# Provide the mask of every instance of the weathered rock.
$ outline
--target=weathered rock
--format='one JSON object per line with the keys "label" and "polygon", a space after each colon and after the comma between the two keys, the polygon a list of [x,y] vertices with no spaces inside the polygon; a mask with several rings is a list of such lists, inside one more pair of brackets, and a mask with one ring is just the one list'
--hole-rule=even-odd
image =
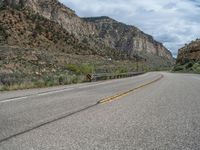
{"label": "weathered rock", "polygon": [[124,24],[116,21],[108,17],[98,17],[94,18],[83,18],[85,21],[90,22],[94,24],[99,35],[109,47],[115,48],[126,52],[130,55],[134,55],[141,52],[144,53],[149,53],[158,56],[164,57],[170,59],[168,60],[172,59],[172,55],[170,51],[165,48],[162,44],[154,40],[153,37],[144,33],[137,28],[133,26],[127,25]]}
{"label": "weathered rock", "polygon": [[180,49],[178,54],[177,61],[176,63],[180,65],[187,63],[190,61],[194,61],[195,62],[200,61],[200,41],[198,38],[197,40],[190,43],[191,44],[187,44],[182,48]]}
{"label": "weathered rock", "polygon": [[74,11],[60,3],[58,0],[4,0],[6,5],[11,6],[23,6],[28,9],[43,16],[48,19],[57,22],[69,32],[74,34],[77,35],[81,36],[85,35],[94,34],[93,32],[94,28],[89,24],[81,20],[75,13],[75,11]]}

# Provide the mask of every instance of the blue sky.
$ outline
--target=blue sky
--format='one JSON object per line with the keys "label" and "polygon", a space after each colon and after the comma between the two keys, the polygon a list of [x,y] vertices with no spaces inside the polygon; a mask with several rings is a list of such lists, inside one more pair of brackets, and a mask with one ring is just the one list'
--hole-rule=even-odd
{"label": "blue sky", "polygon": [[145,32],[153,36],[157,40],[163,43],[173,54],[175,57],[177,54],[177,50],[183,46],[184,44],[196,39],[196,38],[200,38],[200,0],[59,0],[67,6],[76,11],[76,12],[80,17],[103,16],[108,16],[117,20],[123,22],[127,24],[136,26]]}

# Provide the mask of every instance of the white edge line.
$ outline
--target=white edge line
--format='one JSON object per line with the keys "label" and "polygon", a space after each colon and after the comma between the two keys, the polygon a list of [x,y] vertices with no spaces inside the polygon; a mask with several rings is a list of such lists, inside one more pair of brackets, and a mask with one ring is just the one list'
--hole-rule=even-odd
{"label": "white edge line", "polygon": [[15,98],[2,101],[0,101],[0,103],[4,103],[9,102],[16,101],[24,99],[27,99],[29,97],[25,96],[23,97]]}
{"label": "white edge line", "polygon": [[74,89],[76,88],[69,88],[67,89],[59,90],[57,91],[47,92],[35,95],[36,96],[43,96],[53,94],[62,92],[67,91],[69,91]]}
{"label": "white edge line", "polygon": [[3,103],[15,101],[19,101],[25,99],[31,98],[32,97],[43,96],[52,94],[61,92],[73,90],[75,88],[70,88],[68,89],[67,89],[56,91],[49,92],[37,94],[29,96],[25,96],[17,98],[13,98],[1,101],[0,100],[0,104]]}

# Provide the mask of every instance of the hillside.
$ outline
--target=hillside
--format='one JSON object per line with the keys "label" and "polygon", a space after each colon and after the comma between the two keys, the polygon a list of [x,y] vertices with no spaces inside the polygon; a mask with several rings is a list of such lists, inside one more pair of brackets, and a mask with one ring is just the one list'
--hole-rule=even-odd
{"label": "hillside", "polygon": [[[152,69],[166,67],[170,67],[173,63],[173,59],[171,53],[160,43],[156,41],[150,36],[144,33],[135,27],[126,25],[118,22],[110,18],[79,18],[74,11],[55,0],[4,0],[0,2],[0,61],[0,86],[6,84],[10,85],[35,81],[44,82],[53,80],[57,80],[53,84],[65,84],[70,83],[74,80],[79,80],[79,78],[74,79],[74,69],[66,67],[71,64],[75,64],[79,66],[82,64],[86,64],[89,68],[94,67],[96,72],[131,71],[136,71],[137,65],[138,63],[140,68]],[[80,80],[86,80],[82,75]],[[67,82],[60,82],[64,80]]]}
{"label": "hillside", "polygon": [[[30,13],[25,10],[17,10],[9,8],[10,9],[5,9],[1,10],[0,15],[0,61],[0,86],[6,84],[11,85],[16,83],[31,82],[40,79],[42,83],[44,79],[45,80],[56,80],[57,83],[60,78],[68,78],[65,83],[77,82],[75,77],[70,72],[67,67],[68,64],[81,64],[83,63],[88,64],[90,63],[94,65],[98,66],[98,69],[105,68],[109,66],[113,68],[116,64],[119,68],[125,64],[129,67],[132,62],[131,60],[123,60],[120,58],[122,54],[114,50],[107,48],[104,52],[94,48],[95,47],[88,46],[88,44],[80,41],[72,34],[67,31],[58,24],[43,17],[37,14]],[[112,58],[113,56],[113,61],[108,61],[108,58]],[[120,63],[117,61],[120,60]]]}
{"label": "hillside", "polygon": [[[89,44],[94,47],[102,50],[106,47],[112,48],[121,51],[126,52],[128,57],[134,57],[135,55],[151,54],[155,56],[159,56],[159,57],[168,59],[170,63],[173,62],[172,56],[170,52],[160,43],[154,40],[153,37],[144,33],[137,28],[133,26],[129,26],[118,22],[108,17],[84,18],[80,18],[76,15],[74,11],[67,7],[62,4],[56,0],[37,0],[23,1],[25,0],[20,1],[14,0],[14,4],[11,4],[15,6],[21,5],[35,13],[37,13],[46,18],[55,22],[59,24],[66,30],[70,33],[76,36],[76,38],[85,43]],[[162,60],[160,65],[166,66],[168,64],[162,64]]]}
{"label": "hillside", "polygon": [[198,39],[195,41],[190,42],[192,43],[187,44],[182,48],[179,50],[177,59],[175,68],[173,69],[176,71],[193,72],[200,73],[200,40]]}

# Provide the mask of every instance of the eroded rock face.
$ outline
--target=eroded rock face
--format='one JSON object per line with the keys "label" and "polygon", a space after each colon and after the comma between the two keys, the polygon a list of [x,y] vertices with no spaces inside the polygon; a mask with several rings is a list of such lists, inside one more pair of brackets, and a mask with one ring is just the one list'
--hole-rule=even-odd
{"label": "eroded rock face", "polygon": [[186,45],[182,48],[179,51],[177,59],[177,64],[182,64],[180,65],[187,63],[189,61],[193,61],[195,62],[200,61],[200,40],[198,39],[195,41],[191,42],[191,43]]}
{"label": "eroded rock face", "polygon": [[137,28],[133,26],[129,26],[122,23],[116,21],[108,17],[97,17],[95,18],[82,18],[86,21],[95,24],[95,26],[98,32],[98,34],[105,42],[108,46],[124,51],[128,52],[129,55],[132,55],[138,52],[147,53],[163,57],[170,59],[172,59],[172,57],[171,52],[166,49],[162,44],[154,40],[153,37],[144,33]]}
{"label": "eroded rock face", "polygon": [[11,7],[15,6],[19,6],[24,7],[30,10],[43,16],[48,19],[52,20],[58,23],[69,32],[76,35],[78,37],[80,37],[86,35],[94,34],[94,29],[91,25],[86,22],[82,21],[75,13],[75,11],[74,11],[57,1],[59,0],[3,0],[4,5]]}
{"label": "eroded rock face", "polygon": [[36,12],[45,17],[58,23],[69,32],[75,35],[76,35],[77,38],[81,38],[83,36],[88,36],[95,33],[94,28],[89,24],[81,20],[75,13],[76,12],[67,7],[62,4],[56,0],[30,0],[27,4],[26,6],[32,9]]}

